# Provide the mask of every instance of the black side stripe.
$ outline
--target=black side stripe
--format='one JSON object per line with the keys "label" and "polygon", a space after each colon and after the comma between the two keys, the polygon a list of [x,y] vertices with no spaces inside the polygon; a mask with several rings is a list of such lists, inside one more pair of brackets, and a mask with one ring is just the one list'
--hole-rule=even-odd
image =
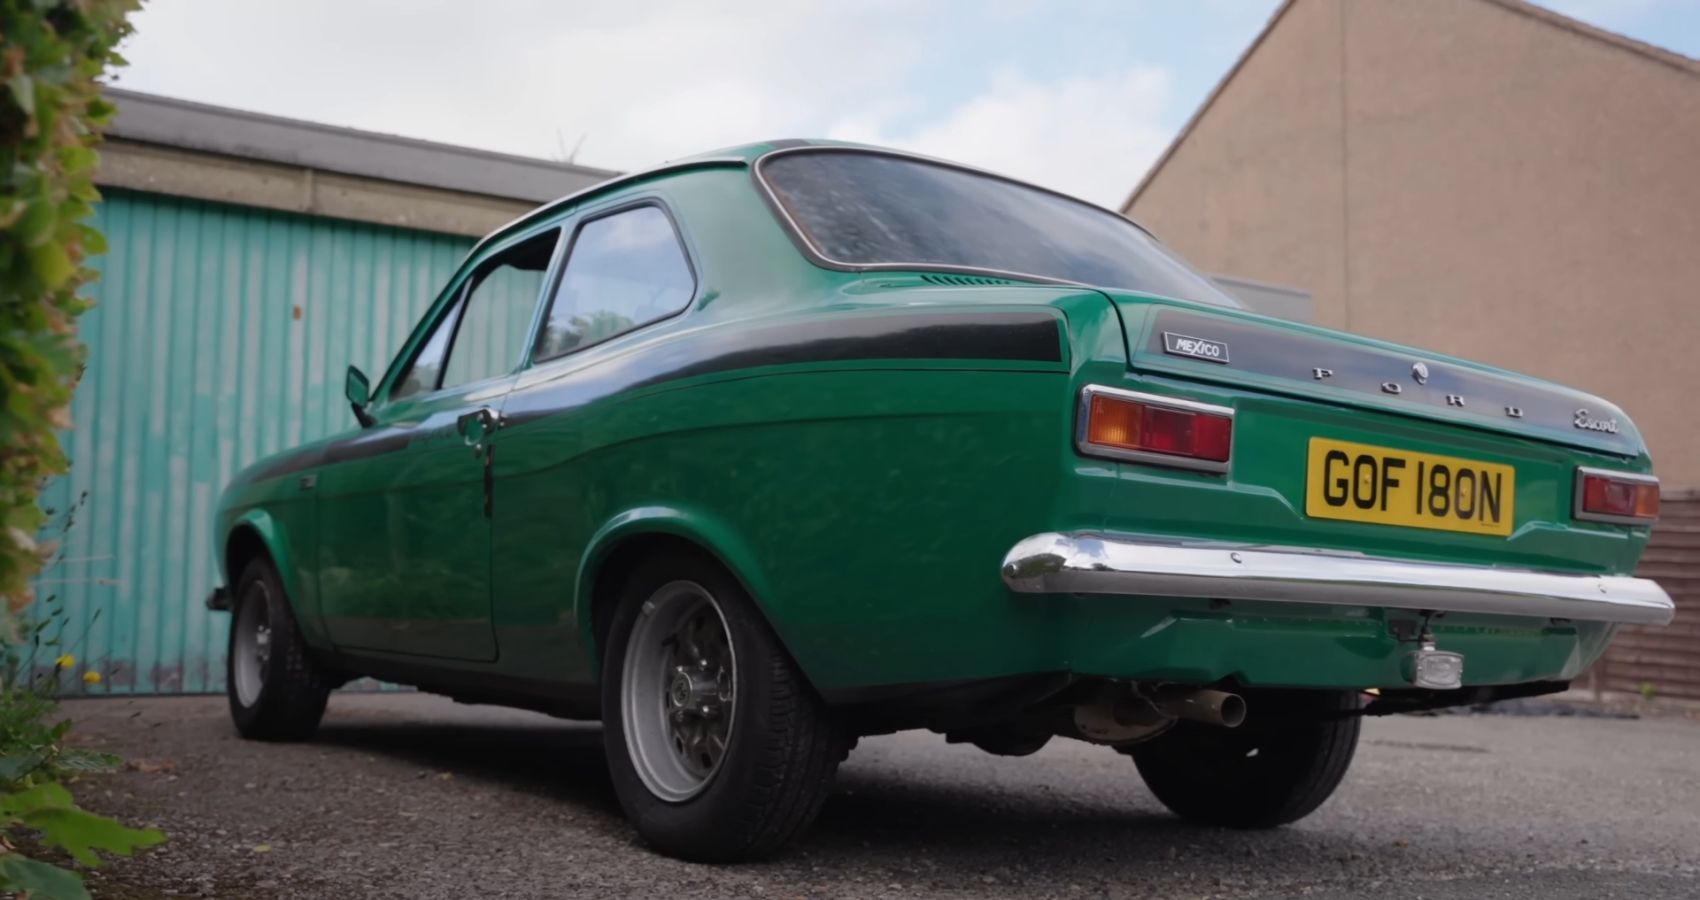
{"label": "black side stripe", "polygon": [[[858,313],[821,316],[778,325],[709,329],[583,369],[566,372],[560,378],[522,388],[509,395],[503,414],[509,428],[579,407],[625,391],[703,375],[767,366],[871,360],[958,360],[1023,361],[1060,364],[1064,361],[1061,313],[1029,310],[955,313],[944,312]],[[402,450],[422,436],[416,428],[394,425],[365,430],[340,440],[305,448],[278,459],[248,477],[254,482],[324,465],[369,458]]]}
{"label": "black side stripe", "polygon": [[725,371],[763,366],[879,359],[1018,360],[1044,362],[1062,362],[1061,338],[1056,317],[1046,313],[1001,312],[976,314],[972,316],[928,313],[888,316],[849,316],[754,329],[724,336],[702,359],[639,382],[637,386]]}

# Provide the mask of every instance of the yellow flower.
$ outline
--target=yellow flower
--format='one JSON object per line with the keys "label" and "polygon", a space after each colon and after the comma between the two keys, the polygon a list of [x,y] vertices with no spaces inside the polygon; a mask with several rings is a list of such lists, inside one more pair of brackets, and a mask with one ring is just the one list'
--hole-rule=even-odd
{"label": "yellow flower", "polygon": [[55,665],[56,669],[67,669],[74,668],[76,663],[75,657],[70,654],[64,654],[56,658]]}
{"label": "yellow flower", "polygon": [[83,674],[82,679],[85,683],[91,685],[98,684],[101,680],[101,676],[97,671],[89,670]]}

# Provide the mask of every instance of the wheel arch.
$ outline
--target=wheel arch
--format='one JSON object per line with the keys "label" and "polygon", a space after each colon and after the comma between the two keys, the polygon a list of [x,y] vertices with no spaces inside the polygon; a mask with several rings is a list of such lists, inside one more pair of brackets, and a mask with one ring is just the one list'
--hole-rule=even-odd
{"label": "wheel arch", "polygon": [[[303,595],[300,590],[296,560],[286,532],[265,509],[254,508],[246,511],[235,518],[226,530],[220,557],[226,586],[234,593],[243,570],[255,558],[266,558],[276,569],[292,607]],[[301,610],[296,607],[296,613],[299,618]]]}
{"label": "wheel arch", "polygon": [[785,638],[770,609],[771,591],[758,557],[732,526],[705,512],[674,507],[650,506],[630,509],[613,516],[591,537],[578,567],[573,611],[587,656],[595,667],[600,664],[600,647],[618,595],[619,587],[637,562],[650,554],[670,548],[684,549],[705,554],[727,570],[742,586],[783,643]]}

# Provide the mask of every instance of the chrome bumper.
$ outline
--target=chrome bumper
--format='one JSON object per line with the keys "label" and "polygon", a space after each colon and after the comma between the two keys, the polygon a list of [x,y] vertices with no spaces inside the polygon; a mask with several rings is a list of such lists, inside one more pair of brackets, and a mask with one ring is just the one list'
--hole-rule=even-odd
{"label": "chrome bumper", "polygon": [[1083,533],[1042,533],[1020,541],[1006,554],[1001,577],[1012,590],[1023,593],[1068,593],[1197,598],[1371,607],[1659,625],[1671,621],[1675,607],[1666,592],[1651,580],[1624,576],[1569,575],[1500,568],[1407,562],[1312,549],[1148,542]]}

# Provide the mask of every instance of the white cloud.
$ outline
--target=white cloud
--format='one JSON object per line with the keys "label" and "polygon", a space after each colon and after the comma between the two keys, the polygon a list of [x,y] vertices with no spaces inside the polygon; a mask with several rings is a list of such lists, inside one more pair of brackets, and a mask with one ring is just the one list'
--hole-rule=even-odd
{"label": "white cloud", "polygon": [[920,45],[901,24],[930,4],[793,2],[766,0],[738,3],[679,0],[634,4],[605,0],[567,5],[530,0],[489,0],[476,10],[444,0],[294,0],[155,0],[137,16],[137,34],[124,49],[133,66],[121,75],[122,86],[285,115],[533,155],[553,155],[585,136],[582,162],[620,168],[636,167],[720,145],[794,135],[865,95],[889,91],[911,70]]}
{"label": "white cloud", "polygon": [[[1038,81],[1011,68],[1029,48],[1006,49],[1001,59],[981,51],[949,0],[650,0],[634,3],[617,0],[483,0],[475,12],[453,0],[152,0],[137,17],[137,34],[123,50],[133,63],[118,82],[123,87],[322,122],[555,159],[582,141],[579,163],[629,170],[721,146],[771,138],[843,136],[906,147],[1007,172],[1113,205],[1121,200],[1169,136],[1161,121],[1170,81],[1160,69],[1131,67],[1113,74]],[[1034,8],[1033,0],[999,0],[986,14],[1001,33]],[[942,71],[952,86],[936,84]]]}
{"label": "white cloud", "polygon": [[846,118],[831,129],[830,137],[899,147],[942,158],[960,161],[1037,183],[1115,208],[1168,143],[1173,131],[1162,122],[1170,90],[1170,77],[1163,69],[1136,66],[1102,77],[1075,77],[1041,84],[1016,73],[999,74],[987,90],[941,117],[907,132],[884,127],[878,120]]}

